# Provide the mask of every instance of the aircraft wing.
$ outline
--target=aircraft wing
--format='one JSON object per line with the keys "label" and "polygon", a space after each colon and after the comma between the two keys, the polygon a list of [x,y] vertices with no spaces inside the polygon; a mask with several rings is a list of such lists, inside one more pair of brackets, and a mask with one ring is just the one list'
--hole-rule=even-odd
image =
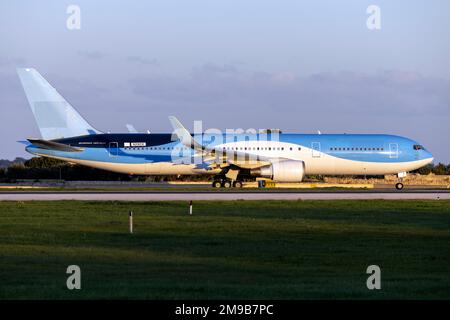
{"label": "aircraft wing", "polygon": [[170,115],[169,119],[172,125],[174,131],[173,132],[174,136],[180,140],[183,145],[200,153],[203,157],[203,161],[210,164],[211,167],[224,167],[234,165],[246,169],[253,169],[268,165],[276,161],[284,160],[284,158],[267,157],[237,150],[223,150],[220,148],[211,148],[198,143],[176,117]]}
{"label": "aircraft wing", "polygon": [[278,157],[277,159],[251,154],[246,152],[234,151],[229,151],[215,150],[204,155],[203,159],[206,163],[210,163],[210,166],[215,167],[226,167],[232,165],[245,169],[253,169],[268,165],[269,165],[275,161],[280,160]]}

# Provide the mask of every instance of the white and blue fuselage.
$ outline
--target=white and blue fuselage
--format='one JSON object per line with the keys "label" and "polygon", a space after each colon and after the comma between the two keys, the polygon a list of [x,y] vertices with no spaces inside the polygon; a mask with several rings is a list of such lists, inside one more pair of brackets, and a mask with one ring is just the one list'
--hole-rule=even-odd
{"label": "white and blue fuselage", "polygon": [[[271,140],[270,135],[235,135],[229,140],[226,136],[208,135],[198,135],[193,138],[203,146],[206,140],[208,146],[218,152],[235,153],[245,153],[270,159],[286,159],[304,162],[305,174],[338,175],[374,175],[395,174],[411,171],[430,163],[433,159],[433,155],[418,143],[410,139],[398,136],[379,134],[285,134],[281,133],[276,140]],[[211,169],[210,162],[194,158],[201,157],[194,149],[186,147],[178,141],[172,141],[172,134],[97,134],[53,140],[56,142],[79,148],[80,152],[68,152],[41,148],[30,144],[25,150],[33,154],[65,160],[71,162],[111,171],[131,174],[154,175],[202,174],[206,173],[217,174],[219,169]],[[216,145],[214,141],[221,141]]]}

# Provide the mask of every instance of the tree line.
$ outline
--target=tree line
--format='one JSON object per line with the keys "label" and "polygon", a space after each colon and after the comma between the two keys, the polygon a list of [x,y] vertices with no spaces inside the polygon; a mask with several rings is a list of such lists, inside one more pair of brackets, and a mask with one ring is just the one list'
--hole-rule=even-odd
{"label": "tree line", "polygon": [[0,182],[15,182],[19,180],[32,180],[36,181],[43,180],[89,181],[171,181],[175,180],[198,181],[204,181],[212,178],[208,175],[180,176],[135,176],[127,174],[116,173],[75,164],[70,164],[64,161],[43,157],[34,157],[28,160],[23,159],[23,161],[17,160],[11,161],[8,167],[0,167]]}
{"label": "tree line", "polygon": [[[60,160],[43,157],[34,157],[28,160],[18,158],[13,161],[4,160],[0,160],[0,163],[10,163],[7,167],[0,167],[0,182],[14,182],[18,180],[43,180],[52,179],[56,180],[79,181],[143,181],[147,180],[156,181],[171,181],[175,180],[192,181],[203,181],[213,179],[208,175],[178,176],[153,176],[149,177],[143,176],[135,176],[107,171],[79,165],[74,165]],[[442,163],[435,164],[430,164],[414,171],[413,173],[417,173],[425,175],[432,173],[438,175],[450,175],[450,164],[446,165]]]}

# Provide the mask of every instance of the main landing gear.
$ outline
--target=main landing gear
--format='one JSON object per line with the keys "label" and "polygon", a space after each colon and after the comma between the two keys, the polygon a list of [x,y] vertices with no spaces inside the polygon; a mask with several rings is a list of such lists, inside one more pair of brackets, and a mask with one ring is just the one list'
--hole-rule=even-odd
{"label": "main landing gear", "polygon": [[233,167],[231,167],[226,169],[222,172],[214,177],[214,182],[213,180],[212,186],[215,188],[242,188],[243,186],[242,178],[245,176],[245,172],[243,173],[241,169]]}
{"label": "main landing gear", "polygon": [[243,186],[243,182],[239,180],[233,181],[230,180],[225,178],[226,179],[215,179],[212,184],[212,187],[217,188],[232,188],[230,187],[238,188],[242,188]]}

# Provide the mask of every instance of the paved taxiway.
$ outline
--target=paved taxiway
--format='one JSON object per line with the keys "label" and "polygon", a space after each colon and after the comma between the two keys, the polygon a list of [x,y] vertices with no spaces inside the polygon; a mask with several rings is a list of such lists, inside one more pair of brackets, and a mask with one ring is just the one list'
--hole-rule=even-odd
{"label": "paved taxiway", "polygon": [[297,200],[341,200],[345,199],[354,200],[380,199],[393,200],[421,199],[450,200],[450,191],[445,190],[423,191],[368,191],[362,192],[352,191],[348,192],[338,191],[334,192],[330,191],[324,192],[298,192],[294,191],[288,192],[279,191],[275,192],[199,192],[192,191],[184,192],[163,192],[159,191],[149,192],[10,192],[0,193],[0,201],[20,201],[43,200],[41,201],[70,200],[103,201],[178,201],[201,200]]}

